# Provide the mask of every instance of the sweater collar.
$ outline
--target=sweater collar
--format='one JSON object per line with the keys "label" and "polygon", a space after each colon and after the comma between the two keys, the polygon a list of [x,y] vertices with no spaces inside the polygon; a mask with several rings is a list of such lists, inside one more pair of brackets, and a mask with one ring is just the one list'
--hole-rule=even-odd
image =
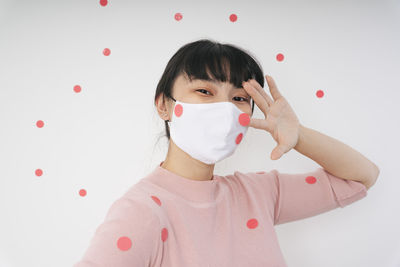
{"label": "sweater collar", "polygon": [[205,181],[193,180],[177,174],[173,172],[168,170],[161,166],[164,161],[155,167],[155,168],[145,179],[163,188],[173,194],[178,195],[183,198],[189,201],[198,202],[211,202],[215,201],[216,195],[216,189],[217,189],[219,180],[217,175],[213,175],[213,179]]}

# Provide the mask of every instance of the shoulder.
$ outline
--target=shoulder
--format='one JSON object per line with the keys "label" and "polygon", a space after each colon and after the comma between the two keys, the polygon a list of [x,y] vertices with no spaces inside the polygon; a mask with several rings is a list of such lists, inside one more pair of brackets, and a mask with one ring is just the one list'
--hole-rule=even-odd
{"label": "shoulder", "polygon": [[160,221],[158,213],[154,201],[151,196],[152,194],[146,190],[145,185],[139,181],[139,182],[130,187],[124,194],[113,202],[108,209],[105,220],[106,222],[109,221],[119,222],[122,224],[127,224],[127,227],[131,227],[147,229],[151,227],[160,227]]}
{"label": "shoulder", "polygon": [[[121,197],[115,201],[110,206],[103,222],[97,228],[86,251],[80,261],[74,265],[74,267],[111,266],[119,267],[138,266],[149,266],[151,262],[154,262],[160,251],[161,245],[161,235],[160,222],[157,216],[149,206],[139,198],[131,199],[125,197]],[[129,249],[129,253],[125,252]]]}
{"label": "shoulder", "polygon": [[105,217],[103,227],[110,227],[108,228],[118,227],[122,228],[127,231],[131,231],[137,234],[139,233],[149,235],[154,231],[155,233],[160,227],[160,220],[157,213],[155,211],[143,197],[130,197],[130,198],[123,196],[113,202],[109,208]]}
{"label": "shoulder", "polygon": [[124,194],[111,205],[110,210],[124,210],[130,214],[130,212],[142,212],[149,217],[157,217],[158,213],[157,205],[157,201],[154,196],[155,194],[154,189],[150,187],[147,183],[143,182],[141,180],[135,184],[128,189]]}

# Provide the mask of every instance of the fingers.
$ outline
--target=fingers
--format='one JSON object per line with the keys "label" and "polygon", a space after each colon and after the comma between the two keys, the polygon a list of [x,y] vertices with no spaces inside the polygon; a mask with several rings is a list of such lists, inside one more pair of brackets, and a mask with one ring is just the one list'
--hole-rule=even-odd
{"label": "fingers", "polygon": [[279,91],[277,87],[275,82],[271,76],[265,75],[270,91],[272,96],[275,101],[280,98],[282,97],[282,96]]}
{"label": "fingers", "polygon": [[252,127],[259,129],[265,129],[266,125],[266,121],[264,119],[252,118],[250,120],[249,126]]}
{"label": "fingers", "polygon": [[249,124],[250,127],[253,127],[257,129],[262,129],[267,131],[271,133],[273,129],[270,126],[265,119],[251,118]]}
{"label": "fingers", "polygon": [[259,92],[259,90],[254,87],[251,83],[247,82],[243,82],[242,85],[243,87],[246,91],[253,99],[254,101],[264,114],[266,118],[269,110],[269,106],[267,101],[263,95]]}
{"label": "fingers", "polygon": [[265,91],[257,81],[253,79],[252,79],[249,81],[258,91],[266,100],[268,104],[268,108],[272,103],[273,105],[273,100],[271,98]]}

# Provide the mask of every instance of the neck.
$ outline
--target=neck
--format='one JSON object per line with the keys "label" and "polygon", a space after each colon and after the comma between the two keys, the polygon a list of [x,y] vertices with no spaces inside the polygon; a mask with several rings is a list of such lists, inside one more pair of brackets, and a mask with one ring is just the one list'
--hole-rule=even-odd
{"label": "neck", "polygon": [[208,165],[198,160],[193,158],[174,144],[171,138],[170,140],[169,147],[166,159],[162,163],[161,167],[166,169],[179,175],[187,178],[193,180],[198,180],[202,181],[211,180],[213,177],[213,173],[215,164]]}

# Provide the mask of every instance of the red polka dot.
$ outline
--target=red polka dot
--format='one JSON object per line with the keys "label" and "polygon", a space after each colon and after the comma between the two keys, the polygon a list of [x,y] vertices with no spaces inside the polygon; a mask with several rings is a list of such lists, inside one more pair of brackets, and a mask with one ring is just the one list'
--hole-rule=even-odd
{"label": "red polka dot", "polygon": [[246,113],[241,113],[239,116],[239,123],[243,126],[247,126],[249,123],[250,122],[250,118],[248,114]]}
{"label": "red polka dot", "polygon": [[44,122],[42,120],[38,120],[36,123],[36,125],[38,128],[42,128],[44,126]]}
{"label": "red polka dot", "polygon": [[235,14],[231,14],[229,18],[231,22],[233,22],[237,21],[237,15]]}
{"label": "red polka dot", "polygon": [[109,48],[105,48],[103,51],[103,53],[105,56],[109,56],[110,54],[111,53]]}
{"label": "red polka dot", "polygon": [[174,109],[175,113],[176,116],[179,117],[181,116],[183,112],[183,108],[181,104],[177,104]]}
{"label": "red polka dot", "polygon": [[306,177],[306,182],[310,184],[314,184],[316,182],[316,178],[313,176],[310,176]]}
{"label": "red polka dot", "polygon": [[117,242],[117,246],[120,250],[125,251],[131,248],[132,244],[132,242],[130,238],[125,236],[121,237],[120,237]]}
{"label": "red polka dot", "polygon": [[253,219],[255,218],[248,220],[247,223],[247,227],[251,229],[253,229],[257,227],[258,226],[258,222],[257,219]]}
{"label": "red polka dot", "polygon": [[165,242],[167,240],[168,236],[168,230],[165,228],[162,229],[161,237],[163,242]]}
{"label": "red polka dot", "polygon": [[107,0],[100,0],[100,5],[102,6],[106,6],[108,2]]}
{"label": "red polka dot", "polygon": [[316,93],[316,95],[318,98],[322,98],[324,96],[324,92],[322,90],[318,90]]}
{"label": "red polka dot", "polygon": [[37,176],[41,176],[43,173],[44,172],[40,169],[36,169],[35,171],[35,175]]}
{"label": "red polka dot", "polygon": [[161,202],[158,197],[154,196],[151,196],[151,197],[155,203],[156,202],[159,206],[161,206]]}
{"label": "red polka dot", "polygon": [[235,142],[237,143],[235,144],[239,144],[241,141],[243,137],[243,134],[241,133],[239,135],[238,133],[238,137],[237,135]]}
{"label": "red polka dot", "polygon": [[81,87],[79,85],[75,85],[73,89],[76,93],[82,92],[81,91]]}
{"label": "red polka dot", "polygon": [[174,17],[176,19],[174,20],[180,21],[182,18],[183,17],[181,13],[176,13]]}
{"label": "red polka dot", "polygon": [[82,196],[86,196],[87,193],[85,189],[81,189],[79,192],[79,195]]}
{"label": "red polka dot", "polygon": [[283,61],[284,59],[284,55],[280,53],[279,54],[278,53],[276,57],[277,61]]}

